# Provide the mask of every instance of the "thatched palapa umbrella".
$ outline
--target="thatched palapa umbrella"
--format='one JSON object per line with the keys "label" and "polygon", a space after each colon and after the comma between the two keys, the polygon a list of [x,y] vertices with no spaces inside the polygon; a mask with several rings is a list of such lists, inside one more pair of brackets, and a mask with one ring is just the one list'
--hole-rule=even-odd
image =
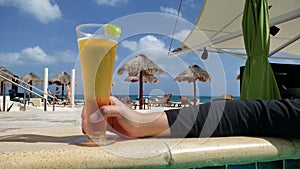
{"label": "thatched palapa umbrella", "polygon": [[[142,76],[142,79],[143,83],[147,83],[148,82],[153,83],[157,83],[158,81],[158,79],[156,77],[152,76],[144,76],[146,75]],[[136,76],[127,76],[124,80],[124,81],[133,82],[138,82],[140,80],[140,76],[138,75]]]}
{"label": "thatched palapa umbrella", "polygon": [[[134,78],[136,81],[136,77],[139,77],[139,88],[140,86],[139,93],[139,108],[142,109],[143,87],[143,82],[147,81],[147,78],[150,78],[154,76],[154,74],[163,74],[163,72],[161,68],[159,67],[152,61],[143,54],[140,54],[138,55],[120,68],[119,67],[118,74],[120,75],[127,71],[129,76],[128,78],[134,81]],[[151,82],[151,81],[152,80],[148,81]],[[153,81],[152,79],[153,83],[155,80]]]}
{"label": "thatched palapa umbrella", "polygon": [[[37,85],[43,83],[43,79],[39,77],[39,76],[32,72],[31,72],[27,74],[22,77],[21,76],[21,80],[28,84],[33,85],[33,84]],[[32,93],[30,93],[30,97],[32,97]],[[30,90],[32,90],[32,88],[30,85]]]}
{"label": "thatched palapa umbrella", "polygon": [[[0,67],[0,75],[6,77],[4,78],[12,79],[12,77],[16,77],[16,75],[8,70],[4,67]],[[6,82],[6,80],[0,77],[1,87],[1,93],[2,91],[2,86],[3,88],[2,84],[5,80]]]}
{"label": "thatched palapa umbrella", "polygon": [[189,82],[193,82],[194,86],[194,106],[196,103],[196,80],[203,81],[201,82],[206,82],[207,80],[211,81],[211,77],[208,73],[208,72],[204,70],[197,65],[195,65],[193,64],[186,69],[175,78],[176,81],[180,82],[185,81]]}
{"label": "thatched palapa umbrella", "polygon": [[49,85],[55,84],[57,85],[61,85],[62,87],[62,97],[64,97],[64,87],[66,84],[70,84],[71,82],[71,74],[70,76],[67,72],[63,71],[58,74],[49,79]]}
{"label": "thatched palapa umbrella", "polygon": [[[1,88],[0,92],[2,96],[3,94],[3,103],[2,108],[4,112],[6,108],[5,105],[6,107],[6,85],[5,83],[7,80],[3,78],[1,78],[1,76],[6,77],[4,78],[15,80],[11,77],[17,77],[16,75],[8,70],[4,67],[0,67],[0,76],[1,74],[0,79]],[[9,84],[11,84],[10,81]]]}
{"label": "thatched palapa umbrella", "polygon": [[[0,67],[0,75],[5,77],[6,78],[11,80],[16,81],[13,77],[17,77],[18,76],[8,70],[4,67]],[[5,92],[6,85],[7,84],[3,83],[8,81],[6,80],[5,79],[0,77],[0,80],[1,88],[0,92],[2,95],[6,93],[2,93],[2,91]],[[8,82],[9,85],[12,85],[10,84],[12,83]]]}

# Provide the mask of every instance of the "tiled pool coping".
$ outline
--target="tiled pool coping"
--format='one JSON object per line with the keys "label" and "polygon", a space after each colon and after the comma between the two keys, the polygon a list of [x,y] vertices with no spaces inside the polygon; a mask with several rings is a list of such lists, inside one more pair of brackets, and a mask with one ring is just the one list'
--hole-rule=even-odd
{"label": "tiled pool coping", "polygon": [[266,138],[244,137],[230,137],[181,139],[153,138],[121,140],[109,146],[103,147],[82,147],[71,144],[77,139],[82,137],[79,121],[74,116],[73,112],[14,112],[8,113],[0,111],[0,168],[97,168],[202,168],[228,168],[232,169],[243,166],[239,168],[262,166],[258,169],[267,169],[269,164],[270,166],[280,163],[287,166],[286,162],[297,167],[299,163],[296,159],[300,159],[300,139],[294,139]]}

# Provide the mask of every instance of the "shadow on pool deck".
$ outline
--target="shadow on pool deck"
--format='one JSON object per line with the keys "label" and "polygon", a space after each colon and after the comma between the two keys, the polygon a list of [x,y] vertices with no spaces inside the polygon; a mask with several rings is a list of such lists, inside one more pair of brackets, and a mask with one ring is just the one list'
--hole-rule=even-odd
{"label": "shadow on pool deck", "polygon": [[80,138],[84,136],[83,135],[79,135],[63,136],[57,137],[59,136],[36,135],[38,134],[16,134],[12,135],[8,135],[0,136],[0,142],[22,142],[35,143],[40,142],[65,143],[71,144],[74,143],[75,140]]}
{"label": "shadow on pool deck", "polygon": [[[8,135],[0,136],[0,142],[15,142],[34,143],[44,142],[51,143],[66,143],[70,145],[75,145],[77,140],[82,139],[86,137],[85,135],[79,135],[61,136],[51,136],[47,135],[29,134],[15,134],[11,135]],[[117,141],[123,141],[126,140],[117,136],[110,135],[109,137]]]}

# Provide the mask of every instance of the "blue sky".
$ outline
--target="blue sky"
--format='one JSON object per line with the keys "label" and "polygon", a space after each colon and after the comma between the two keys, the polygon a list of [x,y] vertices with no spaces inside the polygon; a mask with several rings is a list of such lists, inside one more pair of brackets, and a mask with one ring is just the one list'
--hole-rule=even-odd
{"label": "blue sky", "polygon": [[[140,53],[144,53],[163,69],[167,72],[162,76],[157,76],[159,83],[155,84],[145,84],[145,94],[157,94],[172,93],[176,95],[184,94],[192,95],[193,91],[192,83],[185,82],[181,83],[174,82],[175,76],[185,69],[188,65],[197,64],[207,70],[211,70],[211,74],[213,78],[213,82],[197,82],[197,95],[220,95],[226,93],[230,93],[239,97],[239,82],[235,79],[239,72],[239,67],[245,64],[245,60],[226,55],[209,54],[209,61],[204,61],[199,58],[200,52],[196,52],[173,58],[167,56],[172,36],[176,37],[172,44],[171,49],[176,48],[187,35],[195,22],[200,11],[202,3],[202,0],[183,0],[178,25],[173,35],[179,0],[63,0],[33,0],[29,1],[19,0],[0,0],[0,17],[1,23],[0,32],[0,66],[4,66],[9,70],[21,77],[29,72],[33,72],[43,78],[43,71],[46,66],[49,70],[49,78],[63,71],[71,73],[71,69],[75,68],[77,81],[80,81],[80,67],[78,57],[77,43],[75,31],[76,25],[83,23],[109,23],[111,22],[125,25],[122,29],[122,36],[118,47],[115,65],[116,70],[131,58]],[[137,94],[138,88],[137,83],[130,83],[122,81],[126,76],[126,74],[120,76],[115,73],[113,78],[116,83],[112,90],[113,94]],[[76,93],[83,93],[80,84],[76,88]],[[133,19],[137,16],[140,19]]]}

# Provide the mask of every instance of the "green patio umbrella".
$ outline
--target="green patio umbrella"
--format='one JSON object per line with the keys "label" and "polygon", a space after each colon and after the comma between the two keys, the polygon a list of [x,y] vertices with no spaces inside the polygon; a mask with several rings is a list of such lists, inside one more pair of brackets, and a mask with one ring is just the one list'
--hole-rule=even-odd
{"label": "green patio umbrella", "polygon": [[259,99],[269,100],[274,99],[279,99],[281,98],[279,90],[270,64],[268,60],[268,56],[270,43],[270,33],[268,4],[268,0],[246,0],[245,3],[243,17],[242,21],[242,25],[245,47],[248,56],[243,74],[242,84],[241,89],[241,99],[248,99],[252,100]]}

